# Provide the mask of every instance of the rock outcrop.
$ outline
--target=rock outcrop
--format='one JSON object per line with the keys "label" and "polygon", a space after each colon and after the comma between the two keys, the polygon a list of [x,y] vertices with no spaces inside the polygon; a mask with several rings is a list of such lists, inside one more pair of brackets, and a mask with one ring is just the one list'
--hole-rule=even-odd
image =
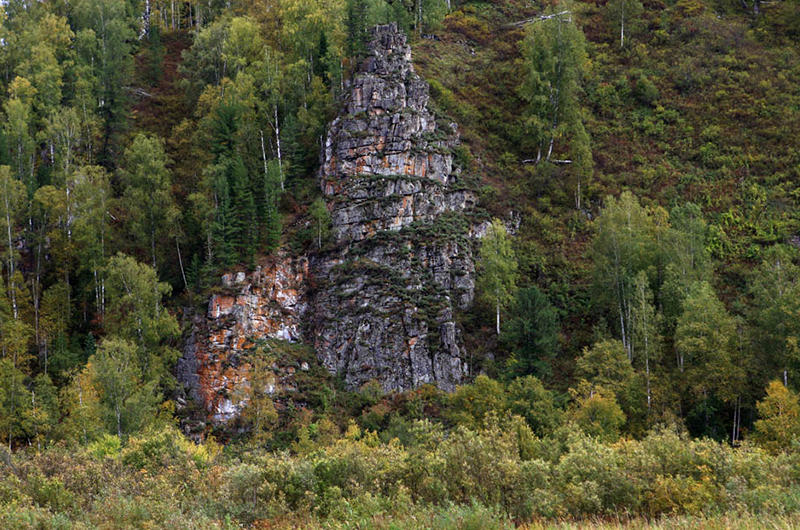
{"label": "rock outcrop", "polygon": [[327,279],[312,300],[314,348],[326,368],[342,375],[350,388],[375,378],[387,390],[406,390],[429,382],[449,391],[465,377],[464,347],[453,311],[466,308],[473,301],[474,267],[470,241],[465,237],[470,229],[462,214],[475,204],[475,195],[460,184],[452,153],[459,140],[455,124],[438,122],[428,107],[429,87],[414,71],[405,35],[393,24],[374,28],[367,58],[354,78],[341,115],[330,126],[320,172],[321,187],[331,213],[336,249],[314,261],[315,277]]}
{"label": "rock outcrop", "polygon": [[440,123],[428,108],[429,87],[414,71],[406,38],[394,24],[374,28],[367,58],[352,81],[341,115],[331,124],[322,158],[319,181],[332,218],[333,242],[325,252],[306,258],[277,257],[265,262],[252,274],[238,273],[223,276],[220,292],[212,296],[205,314],[195,315],[177,375],[214,423],[224,423],[238,415],[240,406],[233,397],[237,388],[247,384],[247,353],[258,339],[270,338],[311,343],[326,370],[342,376],[349,388],[357,388],[369,380],[377,380],[385,390],[406,390],[429,382],[450,391],[466,377],[465,348],[453,313],[473,303],[474,268],[470,235],[474,232],[465,215],[476,202],[475,194],[461,184],[451,151],[459,144],[455,123]]}
{"label": "rock outcrop", "polygon": [[226,422],[239,414],[240,405],[234,398],[235,389],[244,383],[246,371],[243,365],[244,354],[255,347],[255,340],[271,338],[296,342],[302,339],[302,320],[307,308],[306,296],[309,263],[306,257],[294,259],[287,256],[278,256],[263,263],[250,274],[242,272],[222,276],[222,290],[211,297],[206,313],[193,316],[192,328],[177,368],[178,379],[189,389],[190,397],[204,406],[212,423]]}

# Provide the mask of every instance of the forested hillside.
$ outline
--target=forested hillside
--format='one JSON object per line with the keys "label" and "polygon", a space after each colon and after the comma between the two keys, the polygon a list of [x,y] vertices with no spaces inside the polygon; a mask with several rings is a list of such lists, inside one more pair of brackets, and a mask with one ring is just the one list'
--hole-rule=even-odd
{"label": "forested hillside", "polygon": [[0,526],[9,528],[232,527],[476,528],[558,524],[591,518],[592,524],[734,527],[800,525],[800,6],[795,0],[609,0],[605,2],[494,0],[270,0],[240,1],[80,0],[61,2],[3,1],[0,32]]}

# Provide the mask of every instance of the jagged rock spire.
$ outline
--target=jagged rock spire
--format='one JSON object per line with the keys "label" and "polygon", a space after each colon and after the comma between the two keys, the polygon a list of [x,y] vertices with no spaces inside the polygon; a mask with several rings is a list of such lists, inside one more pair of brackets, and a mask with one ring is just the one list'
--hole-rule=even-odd
{"label": "jagged rock spire", "polygon": [[474,271],[470,243],[463,237],[467,223],[459,223],[460,214],[474,205],[474,193],[456,187],[459,172],[453,170],[453,149],[459,141],[454,123],[440,126],[428,107],[429,85],[415,73],[405,35],[393,24],[374,27],[367,55],[352,82],[341,113],[330,126],[320,171],[321,186],[331,212],[336,248],[316,261],[317,277],[327,279],[315,296],[313,333],[318,356],[330,371],[342,374],[348,386],[355,387],[376,378],[386,390],[403,390],[431,382],[449,391],[466,376],[463,345],[453,314],[455,308],[465,308],[473,301]]}

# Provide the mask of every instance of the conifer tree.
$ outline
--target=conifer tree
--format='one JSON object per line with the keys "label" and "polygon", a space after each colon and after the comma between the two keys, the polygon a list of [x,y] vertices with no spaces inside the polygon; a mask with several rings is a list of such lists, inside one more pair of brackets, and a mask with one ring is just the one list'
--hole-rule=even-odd
{"label": "conifer tree", "polygon": [[123,196],[125,205],[131,217],[131,227],[133,234],[143,248],[149,253],[153,268],[157,270],[157,243],[177,220],[179,213],[172,194],[172,178],[167,166],[169,162],[164,151],[164,142],[159,138],[139,133],[134,138],[131,144],[125,151],[122,174],[125,190]]}
{"label": "conifer tree", "polygon": [[531,374],[542,378],[550,375],[550,362],[558,352],[558,325],[556,311],[545,294],[535,286],[517,290],[511,314],[504,327],[503,338],[512,349],[512,356],[509,362],[509,367],[514,374],[519,376]]}
{"label": "conifer tree", "polygon": [[347,54],[352,57],[358,57],[365,51],[367,36],[367,0],[347,0],[346,26],[347,28]]}
{"label": "conifer tree", "polygon": [[279,199],[281,192],[281,168],[278,159],[273,159],[268,162],[264,180],[264,208],[263,212],[264,222],[264,243],[266,251],[270,251],[277,247],[280,241],[282,227],[282,223],[279,208]]}

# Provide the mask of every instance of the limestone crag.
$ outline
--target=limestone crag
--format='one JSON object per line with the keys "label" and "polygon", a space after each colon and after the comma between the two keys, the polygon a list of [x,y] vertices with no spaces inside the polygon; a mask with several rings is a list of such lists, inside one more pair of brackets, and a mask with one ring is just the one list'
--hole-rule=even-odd
{"label": "limestone crag", "polygon": [[430,221],[447,210],[462,210],[474,204],[474,194],[454,186],[459,171],[454,172],[452,150],[458,143],[456,125],[452,123],[437,124],[436,118],[428,109],[429,89],[427,83],[415,73],[411,61],[411,52],[404,35],[393,25],[376,27],[369,48],[369,55],[354,78],[341,115],[334,120],[329,129],[321,169],[322,191],[330,200],[335,236],[339,241],[358,241],[380,230],[397,230],[417,220]]}
{"label": "limestone crag", "polygon": [[227,274],[222,277],[222,291],[211,297],[206,313],[194,316],[191,332],[178,365],[178,379],[188,387],[191,397],[206,408],[212,422],[224,422],[238,415],[240,407],[234,398],[234,390],[243,384],[247,372],[243,365],[243,354],[254,347],[257,340],[271,338],[294,342],[302,339],[302,320],[307,308],[306,295],[309,264],[306,258],[293,259],[287,256],[279,256],[263,263],[252,273]]}
{"label": "limestone crag", "polygon": [[357,387],[374,378],[387,390],[404,390],[430,382],[450,391],[467,375],[463,343],[453,312],[471,305],[474,288],[474,268],[468,224],[463,214],[475,205],[475,194],[461,186],[458,169],[454,169],[452,151],[459,141],[455,124],[440,124],[428,107],[429,87],[414,71],[405,35],[393,24],[374,28],[367,58],[353,80],[341,113],[329,129],[320,172],[321,187],[331,213],[336,248],[314,260],[314,276],[322,280],[312,302],[314,347],[325,368],[342,375],[349,387]]}
{"label": "limestone crag", "polygon": [[[206,410],[202,423],[224,424],[238,415],[243,404],[236,401],[237,390],[248,386],[248,354],[261,338],[311,342],[322,365],[331,373],[340,374],[351,389],[375,379],[387,390],[406,390],[429,382],[450,391],[466,377],[465,351],[454,313],[472,304],[475,272],[472,254],[473,225],[465,215],[475,205],[475,194],[462,185],[451,155],[459,140],[455,124],[438,122],[428,107],[428,85],[414,72],[405,36],[393,25],[375,27],[367,59],[354,77],[340,116],[331,124],[321,162],[320,183],[332,219],[333,243],[326,251],[306,258],[293,258],[285,254],[264,261],[254,272],[226,274],[204,313],[194,316],[177,374],[190,396]],[[275,387],[270,392],[289,394],[296,383],[295,366],[281,366],[279,361],[273,368]],[[305,362],[296,365],[301,371],[310,369]]]}

